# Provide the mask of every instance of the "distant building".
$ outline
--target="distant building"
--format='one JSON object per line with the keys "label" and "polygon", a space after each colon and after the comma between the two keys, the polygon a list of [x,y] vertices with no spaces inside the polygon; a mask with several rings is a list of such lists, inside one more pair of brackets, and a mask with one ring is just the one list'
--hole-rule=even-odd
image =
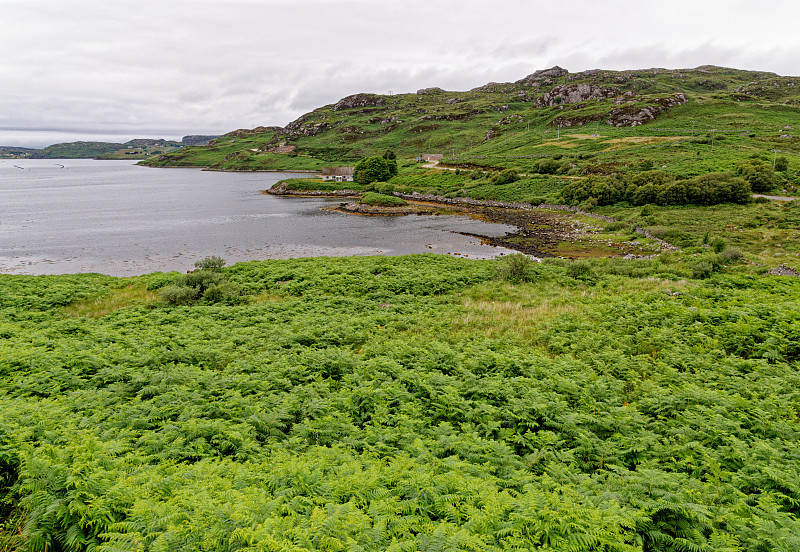
{"label": "distant building", "polygon": [[351,167],[324,167],[322,170],[322,177],[324,181],[333,181],[338,182],[349,181],[353,181],[354,173],[354,167],[350,166]]}
{"label": "distant building", "polygon": [[445,155],[442,154],[421,154],[418,159],[418,161],[435,162],[441,161]]}

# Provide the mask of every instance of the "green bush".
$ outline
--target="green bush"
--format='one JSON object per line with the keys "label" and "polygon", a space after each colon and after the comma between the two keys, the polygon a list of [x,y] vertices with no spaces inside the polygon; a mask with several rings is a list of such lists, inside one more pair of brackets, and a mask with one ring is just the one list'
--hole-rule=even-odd
{"label": "green bush", "polygon": [[396,161],[387,159],[380,156],[372,156],[363,159],[356,164],[354,168],[354,179],[358,184],[367,185],[377,181],[385,181],[390,179],[397,171]]}
{"label": "green bush", "polygon": [[384,206],[390,207],[407,205],[408,202],[398,197],[381,194],[373,192],[368,192],[363,194],[358,203],[369,205]]}
{"label": "green bush", "polygon": [[498,277],[503,280],[513,283],[529,282],[533,280],[535,275],[534,268],[535,261],[526,255],[519,253],[515,253],[504,257],[498,269]]}
{"label": "green bush", "polygon": [[519,179],[518,173],[512,169],[507,169],[493,176],[491,180],[493,184],[497,185],[501,185],[513,183]]}
{"label": "green bush", "polygon": [[661,171],[647,171],[634,175],[606,177],[591,176],[579,181],[570,182],[561,193],[564,200],[571,204],[578,204],[591,198],[595,198],[598,205],[610,205],[623,201],[636,205],[656,204],[661,205],[710,205],[722,203],[747,203],[750,199],[750,185],[742,178],[735,177],[732,173],[709,173],[690,179],[679,180]]}
{"label": "green bush", "polygon": [[609,224],[605,227],[605,230],[611,232],[615,232],[628,229],[629,225],[628,223],[621,221],[616,221]]}
{"label": "green bush", "polygon": [[203,293],[203,299],[211,303],[226,303],[233,304],[239,302],[241,298],[241,287],[226,281],[224,282],[216,283],[208,287]]}
{"label": "green bush", "polygon": [[692,278],[697,279],[705,279],[710,277],[714,271],[714,267],[713,263],[707,260],[699,260],[692,264],[691,268],[692,270]]}
{"label": "green bush", "polygon": [[720,252],[718,256],[718,264],[733,264],[744,260],[744,256],[741,250],[737,248],[727,248]]}
{"label": "green bush", "polygon": [[219,271],[225,266],[226,262],[225,260],[217,256],[211,256],[203,259],[194,263],[195,269],[200,270]]}
{"label": "green bush", "polygon": [[755,160],[738,165],[736,173],[749,183],[753,192],[759,193],[771,191],[775,188],[777,181],[774,172],[771,168]]}
{"label": "green bush", "polygon": [[202,295],[205,291],[207,289],[213,285],[221,283],[226,280],[226,277],[221,273],[214,270],[208,270],[203,269],[199,270],[196,270],[180,277],[177,281],[177,285],[182,285],[198,289],[199,294]]}
{"label": "green bush", "polygon": [[201,295],[198,289],[184,285],[172,284],[161,289],[159,295],[164,302],[174,305],[184,305],[189,304],[197,300]]}
{"label": "green bush", "polygon": [[392,195],[395,191],[395,185],[385,182],[375,182],[375,189],[378,193],[386,195]]}
{"label": "green bush", "polygon": [[585,260],[578,260],[570,263],[566,268],[566,275],[576,280],[592,284],[596,283],[597,279],[597,275],[589,262]]}
{"label": "green bush", "polygon": [[538,161],[534,164],[534,172],[541,174],[556,174],[561,165],[557,161],[553,159],[548,158],[546,159],[542,159]]}
{"label": "green bush", "polygon": [[213,256],[194,263],[197,270],[179,276],[174,279],[172,284],[162,288],[160,292],[161,299],[168,304],[179,305],[185,305],[203,299],[209,302],[230,301],[239,295],[238,288],[228,283],[226,275],[222,273],[222,269],[226,262],[223,258]]}

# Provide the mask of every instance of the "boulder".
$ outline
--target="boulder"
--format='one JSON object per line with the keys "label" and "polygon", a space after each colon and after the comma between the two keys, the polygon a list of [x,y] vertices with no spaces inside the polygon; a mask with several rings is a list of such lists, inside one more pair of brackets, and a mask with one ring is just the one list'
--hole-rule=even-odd
{"label": "boulder", "polygon": [[333,106],[332,110],[335,111],[346,109],[365,107],[372,107],[385,105],[385,100],[383,97],[373,94],[360,93],[343,98]]}

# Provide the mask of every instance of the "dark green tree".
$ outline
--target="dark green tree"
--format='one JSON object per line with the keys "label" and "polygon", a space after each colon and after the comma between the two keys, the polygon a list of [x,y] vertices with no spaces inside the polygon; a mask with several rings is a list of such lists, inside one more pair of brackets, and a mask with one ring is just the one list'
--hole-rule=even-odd
{"label": "dark green tree", "polygon": [[392,175],[396,175],[398,172],[396,157],[396,154],[392,150],[388,150],[383,154],[383,158],[387,161],[390,171]]}
{"label": "dark green tree", "polygon": [[[392,170],[392,165],[389,161],[380,156],[370,156],[359,161],[354,168],[354,180],[361,185],[366,185],[378,181],[386,181],[393,175]],[[394,165],[396,173],[396,162]]]}
{"label": "dark green tree", "polygon": [[757,193],[770,191],[776,186],[776,178],[773,170],[769,167],[757,161],[740,164],[737,168],[737,174],[743,178],[750,184],[752,191]]}

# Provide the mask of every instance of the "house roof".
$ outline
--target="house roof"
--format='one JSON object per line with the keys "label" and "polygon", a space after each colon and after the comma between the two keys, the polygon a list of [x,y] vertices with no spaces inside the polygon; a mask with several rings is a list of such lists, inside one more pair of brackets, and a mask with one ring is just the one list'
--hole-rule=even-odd
{"label": "house roof", "polygon": [[347,167],[322,167],[322,176],[354,176],[354,167],[351,166]]}

